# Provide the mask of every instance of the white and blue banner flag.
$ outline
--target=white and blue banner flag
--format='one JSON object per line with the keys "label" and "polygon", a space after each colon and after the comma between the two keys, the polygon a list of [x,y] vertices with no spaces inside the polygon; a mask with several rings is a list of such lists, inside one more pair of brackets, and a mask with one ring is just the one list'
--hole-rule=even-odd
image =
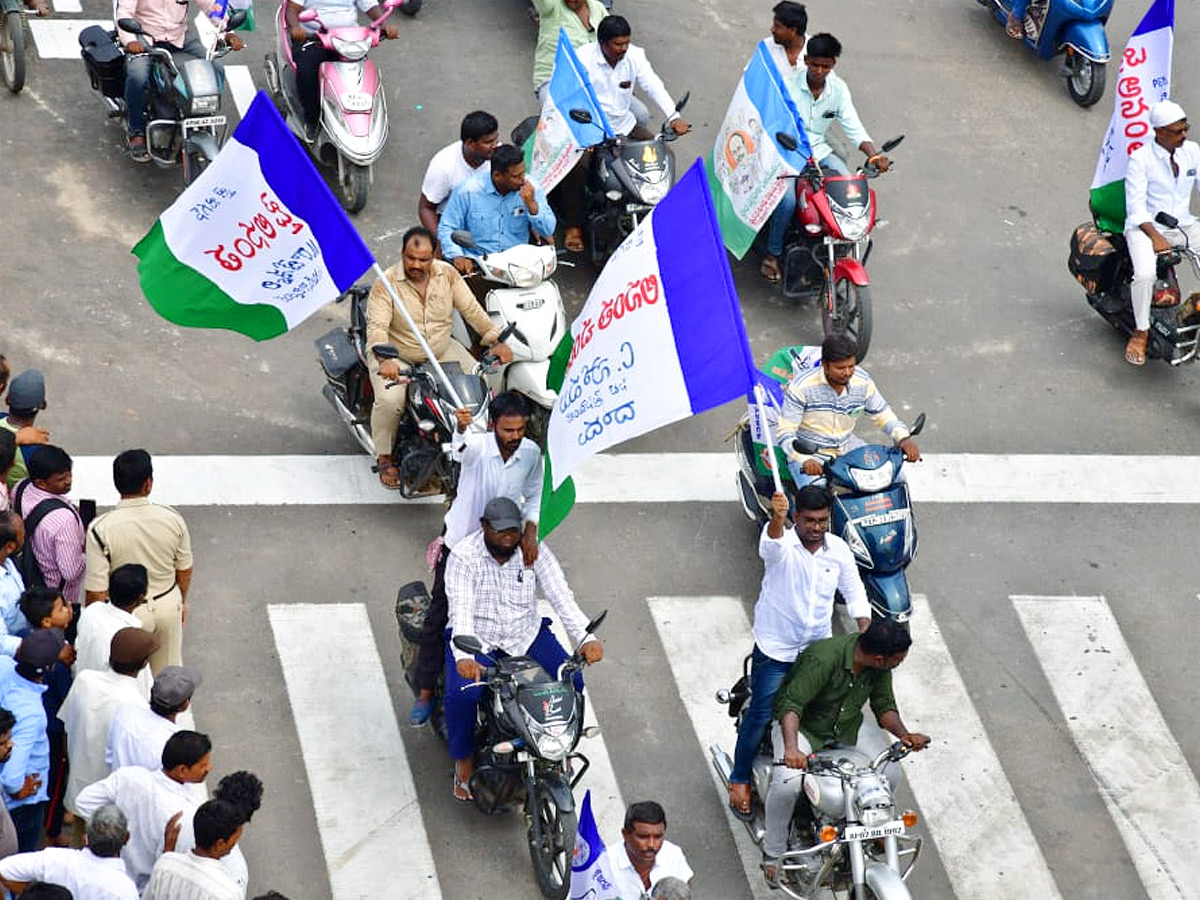
{"label": "white and blue banner flag", "polygon": [[586,793],[581,805],[575,846],[573,856],[570,886],[568,900],[620,900],[617,888],[613,880],[606,847],[599,834],[592,811],[590,789]]}
{"label": "white and blue banner flag", "polygon": [[572,326],[570,360],[548,427],[547,449],[555,489],[592,455],[657,428],[745,396],[751,389],[755,371],[728,260],[719,231],[703,162],[698,159],[667,195],[616,250],[594,284],[584,308]]}
{"label": "white and blue banner flag", "polygon": [[[548,193],[573,167],[586,148],[614,135],[585,71],[578,59],[564,30],[560,29],[555,65],[544,99],[537,127],[524,147],[528,177]],[[582,110],[589,114],[591,122],[587,124],[571,119],[571,110]]]}

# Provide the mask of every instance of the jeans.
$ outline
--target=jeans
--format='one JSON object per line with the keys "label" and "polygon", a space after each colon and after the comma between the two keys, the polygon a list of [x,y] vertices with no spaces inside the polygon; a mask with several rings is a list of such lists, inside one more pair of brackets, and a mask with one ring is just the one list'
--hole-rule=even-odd
{"label": "jeans", "polygon": [[[769,220],[767,236],[767,253],[778,258],[783,253],[783,242],[790,223],[794,220],[796,207],[795,179],[789,179],[792,188],[785,192]],[[850,174],[846,165],[836,154],[832,153],[819,161],[820,166],[825,173],[844,175]]]}
{"label": "jeans", "polygon": [[18,843],[18,851],[22,853],[35,852],[40,848],[44,822],[48,806],[48,800],[14,807],[8,810],[16,832]]}
{"label": "jeans", "polygon": [[[127,109],[127,128],[130,136],[141,136],[145,134],[147,121],[146,113],[147,89],[155,61],[153,56],[147,54],[128,57],[126,63],[125,92],[125,101]],[[189,59],[204,59],[207,53],[203,45],[196,37],[188,37],[181,48],[162,42],[157,44],[170,50],[177,66],[180,66]],[[220,83],[222,70],[219,64],[214,63]]]}
{"label": "jeans", "polygon": [[771,721],[775,697],[793,663],[778,661],[766,655],[755,645],[752,655],[750,681],[751,697],[739,726],[730,783],[749,784],[752,766],[767,728]]}
{"label": "jeans", "polygon": [[[445,657],[446,669],[443,702],[443,713],[448,735],[448,744],[451,757],[456,760],[470,758],[475,751],[475,733],[476,711],[483,694],[482,686],[466,687],[473,684],[459,675],[450,642],[450,631],[447,629]],[[554,677],[561,666],[569,657],[551,630],[551,619],[543,618],[539,632],[525,654],[537,662]],[[583,691],[582,673],[577,672],[573,679],[576,690]],[[489,665],[488,659],[482,655],[475,657],[481,665]]]}

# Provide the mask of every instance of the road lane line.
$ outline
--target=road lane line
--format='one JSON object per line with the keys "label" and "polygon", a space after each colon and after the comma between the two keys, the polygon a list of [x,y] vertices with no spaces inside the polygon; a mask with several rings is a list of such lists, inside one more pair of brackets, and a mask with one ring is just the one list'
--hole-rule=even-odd
{"label": "road lane line", "polygon": [[712,778],[744,868],[751,891],[756,900],[764,900],[775,895],[767,887],[760,868],[762,853],[749,837],[744,826],[727,808],[727,791],[710,763],[709,746],[717,743],[732,757],[737,734],[726,707],[716,702],[714,696],[717,689],[730,687],[741,674],[744,656],[753,648],[753,636],[741,601],[735,597],[709,596],[705,597],[650,597],[648,602],[665,654],[671,666],[677,688],[700,746],[705,767]]}
{"label": "road lane line", "polygon": [[1104,598],[1014,595],[1011,599],[1056,698],[1066,724],[1095,781],[1151,900],[1177,900],[1200,897],[1200,832],[1192,824],[1200,819],[1200,787],[1159,709]]}
{"label": "road lane line", "polygon": [[244,117],[256,94],[256,89],[250,67],[245,65],[226,65],[224,68],[227,86],[232,94],[240,117]]}
{"label": "road lane line", "polygon": [[53,9],[55,13],[64,14],[77,14],[82,12],[82,8],[80,0],[52,0]]}
{"label": "road lane line", "polygon": [[[1195,470],[1200,457],[1166,456],[1028,456],[957,454],[927,454],[923,463],[908,467],[914,503],[973,503],[1200,504],[1200,479],[1178,479],[1178,472]],[[155,495],[176,506],[381,505],[443,502],[440,496],[411,501],[381,487],[366,455],[285,455],[213,456],[155,456]],[[737,502],[734,459],[727,453],[649,453],[641,454],[602,454],[587,461],[575,478],[579,503]],[[73,496],[92,498],[104,505],[114,505],[118,498],[111,482],[111,456],[75,457]],[[1126,473],[1114,480],[1113,471]]]}
{"label": "road lane line", "polygon": [[908,725],[931,735],[932,743],[926,751],[910,756],[901,765],[921,809],[923,828],[931,835],[957,897],[975,900],[1002,900],[1023,895],[1046,900],[1061,900],[1061,895],[941,633],[926,595],[914,594],[912,623],[913,649],[894,675],[897,696]]}
{"label": "road lane line", "polygon": [[44,19],[30,18],[28,23],[36,44],[39,58],[44,60],[51,59],[66,59],[81,60],[81,49],[78,40],[79,33],[85,28],[92,25],[98,25],[107,30],[111,30],[113,26],[112,20],[76,19]]}
{"label": "road lane line", "polygon": [[271,604],[267,609],[302,751],[334,900],[377,900],[385,884],[388,896],[416,900],[440,900],[442,894],[415,789],[365,604]]}
{"label": "road lane line", "polygon": [[[620,833],[624,823],[625,807],[607,746],[603,729],[596,737],[581,739],[577,749],[587,757],[590,764],[588,769],[574,791],[577,804],[582,802],[583,795],[589,788],[592,792],[592,810],[602,837],[609,846],[620,839]],[[561,623],[548,602],[543,599],[539,604],[541,615],[551,619],[553,632],[564,648],[569,652],[572,644]],[[585,708],[584,726],[599,725],[589,695]],[[583,673],[586,681],[590,669]]]}

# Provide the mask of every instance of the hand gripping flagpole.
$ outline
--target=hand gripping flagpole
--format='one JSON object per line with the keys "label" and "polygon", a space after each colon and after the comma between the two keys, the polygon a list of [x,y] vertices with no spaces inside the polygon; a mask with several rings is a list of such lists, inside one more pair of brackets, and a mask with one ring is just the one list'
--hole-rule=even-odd
{"label": "hand gripping flagpole", "polygon": [[445,388],[456,409],[463,409],[464,405],[451,382],[407,309],[381,266],[376,261],[373,265],[373,270],[391,297],[395,308],[399,310],[408,326]]}
{"label": "hand gripping flagpole", "polygon": [[780,494],[784,493],[776,456],[774,441],[769,426],[765,409],[765,391],[761,384],[756,383],[754,387],[755,401],[755,410],[757,417],[760,431],[765,442],[768,461],[774,484],[775,492]]}

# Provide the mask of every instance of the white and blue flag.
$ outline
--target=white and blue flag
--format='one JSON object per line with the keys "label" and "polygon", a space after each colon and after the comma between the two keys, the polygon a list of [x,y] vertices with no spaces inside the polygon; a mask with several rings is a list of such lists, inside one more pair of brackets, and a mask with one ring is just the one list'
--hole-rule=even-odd
{"label": "white and blue flag", "polygon": [[600,836],[593,816],[589,789],[586,793],[580,809],[576,841],[573,855],[570,888],[568,896],[569,900],[619,900],[619,894],[611,873],[606,847]]}

